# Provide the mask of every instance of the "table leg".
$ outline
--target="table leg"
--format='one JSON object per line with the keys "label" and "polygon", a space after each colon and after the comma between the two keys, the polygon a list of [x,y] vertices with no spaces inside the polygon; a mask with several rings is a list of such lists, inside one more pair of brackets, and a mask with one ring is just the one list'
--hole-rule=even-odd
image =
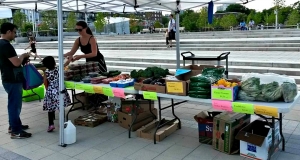
{"label": "table leg", "polygon": [[178,129],[181,129],[181,120],[175,115],[174,106],[174,101],[175,100],[171,99],[172,111],[173,116],[179,121],[178,125]]}
{"label": "table leg", "polygon": [[279,113],[279,130],[282,141],[282,151],[285,151],[285,139],[283,134],[283,130],[282,132],[283,128],[283,124],[282,120],[283,122],[283,117],[282,113]]}
{"label": "table leg", "polygon": [[154,135],[154,144],[156,144],[156,134],[160,126],[161,122],[161,109],[162,111],[161,106],[161,100],[159,96],[158,99],[158,113],[159,111],[158,115],[159,113],[158,118],[159,116],[158,121],[153,137]]}
{"label": "table leg", "polygon": [[[69,105],[72,105],[68,112],[67,111],[66,117],[66,121],[68,121],[68,117],[70,112],[83,108],[84,106],[83,102],[81,102],[81,101],[77,99],[75,89],[71,89],[72,103]],[[81,107],[74,109],[73,108],[75,104],[77,104],[77,103],[81,103]],[[74,101],[77,100],[77,102],[75,103]]]}

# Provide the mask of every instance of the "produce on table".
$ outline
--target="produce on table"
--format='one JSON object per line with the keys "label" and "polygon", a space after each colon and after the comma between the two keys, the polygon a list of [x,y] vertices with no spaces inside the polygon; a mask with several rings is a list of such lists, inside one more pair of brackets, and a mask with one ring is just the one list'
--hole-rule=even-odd
{"label": "produce on table", "polygon": [[131,77],[136,79],[143,78],[153,78],[151,77],[158,79],[156,78],[166,77],[166,75],[169,75],[169,71],[168,69],[164,69],[157,67],[148,67],[144,70],[135,71],[137,70],[135,70],[131,71],[130,75]]}
{"label": "produce on table", "polygon": [[239,93],[238,98],[242,100],[259,101],[263,101],[270,102],[279,101],[292,102],[296,96],[297,94],[297,87],[295,83],[295,80],[289,77],[275,74],[260,74],[250,73],[243,76],[243,81],[241,85],[241,90]]}
{"label": "produce on table", "polygon": [[212,80],[212,82],[215,82],[224,77],[225,68],[204,68],[201,75],[203,76],[210,77]]}
{"label": "produce on table", "polygon": [[100,76],[98,77],[91,78],[91,83],[93,84],[97,84],[102,83],[102,80],[107,78],[108,77]]}
{"label": "produce on table", "polygon": [[144,84],[149,84],[154,85],[165,86],[166,84],[165,79],[161,78],[156,78],[152,77],[150,78],[145,79],[141,82]]}
{"label": "produce on table", "polygon": [[87,76],[88,77],[86,77],[81,80],[85,83],[90,83],[91,82],[91,78]]}
{"label": "produce on table", "polygon": [[223,79],[218,80],[217,82],[213,84],[213,86],[224,87],[231,88],[229,87],[234,87],[239,85],[239,83],[235,82],[231,82],[226,80],[222,78]]}
{"label": "produce on table", "polygon": [[102,76],[113,77],[117,76],[121,74],[121,71],[115,70],[107,72],[105,72],[101,73]]}
{"label": "produce on table", "polygon": [[208,77],[200,75],[201,76],[195,76],[190,78],[189,91],[188,95],[191,97],[195,98],[199,98],[208,99],[211,97],[211,86],[213,82],[211,77]]}

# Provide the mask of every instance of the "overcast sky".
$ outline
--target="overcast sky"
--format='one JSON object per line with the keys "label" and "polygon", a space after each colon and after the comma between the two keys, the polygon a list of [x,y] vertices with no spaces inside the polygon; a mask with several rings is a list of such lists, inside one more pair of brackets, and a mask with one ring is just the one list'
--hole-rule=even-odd
{"label": "overcast sky", "polygon": [[[264,10],[262,9],[267,9],[273,7],[274,5],[273,0],[256,0],[254,1],[247,4],[246,3],[246,7],[251,8],[249,9],[254,9],[260,11]],[[285,2],[286,5],[290,5],[300,0],[286,0],[286,4]]]}

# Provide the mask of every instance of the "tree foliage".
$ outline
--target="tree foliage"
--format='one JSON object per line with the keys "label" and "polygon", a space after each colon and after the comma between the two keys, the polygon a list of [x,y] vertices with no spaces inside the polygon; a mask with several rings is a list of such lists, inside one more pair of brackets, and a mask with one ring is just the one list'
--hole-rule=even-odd
{"label": "tree foliage", "polygon": [[51,10],[47,11],[42,11],[41,13],[42,21],[42,25],[41,23],[40,28],[42,28],[42,30],[49,30],[50,28],[57,29],[57,11],[55,10]]}
{"label": "tree foliage", "polygon": [[233,4],[229,5],[226,9],[225,12],[236,12],[243,13],[247,15],[249,15],[251,11],[249,8],[247,8],[244,6],[240,4]]}
{"label": "tree foliage", "polygon": [[162,19],[162,24],[165,26],[163,27],[167,27],[169,22],[169,18],[165,16],[163,16]]}
{"label": "tree foliage", "polygon": [[20,29],[18,30],[24,31],[24,25],[26,22],[26,15],[23,13],[19,11],[21,10],[17,10],[14,14],[12,18],[13,18],[13,23]]}
{"label": "tree foliage", "polygon": [[97,31],[101,31],[105,26],[106,24],[105,17],[106,15],[104,13],[100,12],[98,13],[97,14],[95,19],[97,20],[94,22],[94,25]]}
{"label": "tree foliage", "polygon": [[68,17],[67,15],[66,26],[68,29],[69,30],[73,30],[73,29],[75,26],[77,21],[76,14],[73,12],[69,12]]}
{"label": "tree foliage", "polygon": [[138,20],[137,22],[136,17],[133,13],[132,15],[131,13],[129,21],[130,28],[130,32],[132,33],[136,33],[138,30]]}
{"label": "tree foliage", "polygon": [[223,16],[220,22],[220,24],[224,29],[228,29],[232,26],[233,27],[237,25],[238,23],[237,19],[236,19],[235,15],[231,14],[230,14]]}
{"label": "tree foliage", "polygon": [[159,21],[155,21],[154,26],[156,28],[161,28],[162,26],[160,22]]}
{"label": "tree foliage", "polygon": [[199,17],[197,23],[197,25],[199,28],[203,28],[208,26],[208,11],[207,7],[203,7],[203,9],[202,7],[199,13]]}
{"label": "tree foliage", "polygon": [[293,10],[293,12],[288,16],[287,25],[295,25],[300,22],[300,18],[299,14],[297,10]]}

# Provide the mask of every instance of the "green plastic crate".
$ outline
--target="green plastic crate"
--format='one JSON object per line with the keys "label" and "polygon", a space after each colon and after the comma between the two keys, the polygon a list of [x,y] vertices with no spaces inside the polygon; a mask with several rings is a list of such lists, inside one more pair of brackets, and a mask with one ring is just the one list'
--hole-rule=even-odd
{"label": "green plastic crate", "polygon": [[[22,95],[23,97],[31,95],[33,95],[34,96],[27,97],[22,99],[25,102],[29,102],[37,100],[39,100],[39,97],[36,95],[34,95],[32,94],[34,93],[30,90],[23,90],[23,95]],[[40,96],[40,99],[43,99],[45,96],[45,87],[46,86],[42,85],[36,88],[32,89],[34,92]]]}

